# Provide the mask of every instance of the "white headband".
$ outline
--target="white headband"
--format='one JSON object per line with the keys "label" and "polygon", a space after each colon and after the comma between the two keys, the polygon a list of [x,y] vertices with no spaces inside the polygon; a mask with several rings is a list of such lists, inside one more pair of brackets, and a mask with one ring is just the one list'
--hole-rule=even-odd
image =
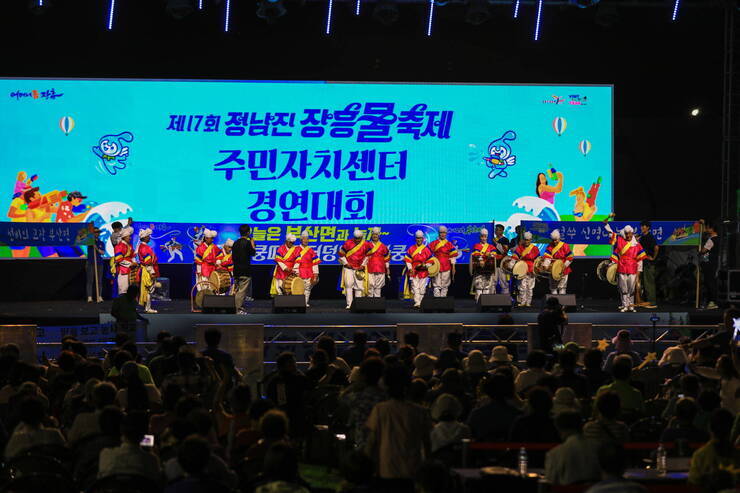
{"label": "white headband", "polygon": [[296,237],[294,234],[290,233],[287,233],[285,239],[286,237],[286,241],[290,242],[294,242],[296,241]]}
{"label": "white headband", "polygon": [[633,228],[629,225],[627,225],[623,228],[622,232],[625,233],[623,234],[630,233],[634,232]]}
{"label": "white headband", "polygon": [[379,227],[373,227],[372,229],[372,233],[375,234],[380,234],[381,230],[381,228]]}
{"label": "white headband", "polygon": [[218,234],[216,231],[205,228],[203,232],[205,238],[214,238]]}
{"label": "white headband", "polygon": [[130,237],[134,232],[133,228],[127,226],[121,230],[121,236],[124,237]]}
{"label": "white headband", "polygon": [[424,235],[422,231],[421,230],[417,230],[415,233],[415,237],[418,238],[424,238]]}
{"label": "white headband", "polygon": [[532,238],[532,234],[530,232],[526,232],[523,234],[523,238],[529,240],[533,239]]}
{"label": "white headband", "polygon": [[140,229],[139,232],[139,237],[142,238],[146,238],[151,236],[152,232],[152,230],[148,228],[144,229]]}
{"label": "white headband", "polygon": [[438,231],[441,233],[442,232],[447,232],[447,227],[443,225],[440,226]]}
{"label": "white headband", "polygon": [[360,238],[364,236],[363,232],[358,228],[357,227],[354,231],[354,237],[356,238]]}
{"label": "white headband", "polygon": [[234,241],[233,240],[229,238],[224,242],[223,247],[232,247],[234,243]]}
{"label": "white headband", "polygon": [[483,236],[487,237],[489,233],[487,229],[486,228],[482,228],[480,231],[480,235]]}
{"label": "white headband", "polygon": [[301,236],[301,237],[305,237],[307,238],[309,237],[309,233],[307,229],[306,229],[302,231]]}
{"label": "white headband", "polygon": [[555,240],[560,239],[561,236],[559,231],[560,230],[556,229],[552,231],[550,237]]}

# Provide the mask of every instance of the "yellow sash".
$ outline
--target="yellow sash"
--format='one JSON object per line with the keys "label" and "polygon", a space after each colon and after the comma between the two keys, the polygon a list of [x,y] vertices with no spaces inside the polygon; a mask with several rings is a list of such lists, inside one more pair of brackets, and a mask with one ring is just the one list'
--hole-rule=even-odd
{"label": "yellow sash", "polygon": [[632,247],[631,242],[627,242],[620,252],[620,256],[623,255]]}
{"label": "yellow sash", "polygon": [[448,242],[448,240],[440,240],[434,249],[435,252],[440,248],[447,244]]}
{"label": "yellow sash", "polygon": [[531,250],[534,246],[534,244],[531,244],[525,248],[519,256],[522,258],[526,256]]}
{"label": "yellow sash", "polygon": [[139,300],[140,305],[145,305],[150,295],[150,291],[153,286],[155,281],[154,277],[150,274],[146,267],[142,267],[140,270],[141,274],[141,286]]}
{"label": "yellow sash", "polygon": [[375,253],[383,244],[383,243],[379,241],[380,242],[374,243],[372,248],[369,252],[368,255],[371,255]]}
{"label": "yellow sash", "polygon": [[307,247],[302,247],[301,253],[299,255],[296,260],[300,262],[302,259],[302,257],[312,248],[309,246],[305,246]]}
{"label": "yellow sash", "polygon": [[348,257],[354,254],[355,253],[364,245],[365,241],[363,238],[357,245],[350,250],[351,251],[346,252],[345,257]]}
{"label": "yellow sash", "polygon": [[293,246],[289,248],[283,256],[277,255],[278,259],[283,260],[289,258],[296,247],[294,246]]}
{"label": "yellow sash", "polygon": [[551,254],[554,257],[555,254],[563,247],[564,243],[565,242],[560,242],[552,249]]}
{"label": "yellow sash", "polygon": [[425,247],[425,245],[419,245],[416,250],[412,253],[411,258],[413,262],[413,257],[414,257],[422,252]]}
{"label": "yellow sash", "polygon": [[209,255],[212,250],[213,246],[213,244],[209,244],[211,245],[208,245],[203,254],[201,259],[203,262],[208,255]]}

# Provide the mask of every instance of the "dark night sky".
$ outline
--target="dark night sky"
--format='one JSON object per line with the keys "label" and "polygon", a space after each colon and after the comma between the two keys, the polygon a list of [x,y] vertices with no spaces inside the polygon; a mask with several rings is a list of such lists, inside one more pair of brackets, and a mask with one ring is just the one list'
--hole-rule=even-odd
{"label": "dark night sky", "polygon": [[[261,79],[317,79],[340,80],[559,83],[609,83],[615,85],[615,208],[622,219],[679,219],[717,216],[719,207],[722,81],[723,13],[719,7],[699,8],[686,1],[678,22],[670,22],[671,1],[660,8],[618,8],[618,20],[607,29],[594,22],[595,10],[544,5],[541,42],[533,42],[534,6],[524,5],[519,20],[512,20],[510,6],[491,6],[491,20],[477,27],[463,22],[466,6],[450,5],[438,9],[432,38],[425,38],[426,5],[402,5],[400,22],[386,28],[371,18],[372,5],[366,5],[360,18],[353,17],[349,3],[335,3],[334,33],[329,38],[323,34],[326,3],[287,4],[288,14],[270,26],[255,16],[255,1],[233,0],[232,34],[221,33],[222,8],[213,6],[214,0],[206,0],[207,12],[178,22],[166,17],[163,0],[117,0],[120,9],[116,32],[105,32],[106,0],[57,0],[55,9],[44,16],[29,15],[25,0],[4,0],[0,16],[0,76],[42,76]],[[689,118],[689,110],[696,105],[703,109],[700,118]],[[602,5],[619,3],[603,0]]]}

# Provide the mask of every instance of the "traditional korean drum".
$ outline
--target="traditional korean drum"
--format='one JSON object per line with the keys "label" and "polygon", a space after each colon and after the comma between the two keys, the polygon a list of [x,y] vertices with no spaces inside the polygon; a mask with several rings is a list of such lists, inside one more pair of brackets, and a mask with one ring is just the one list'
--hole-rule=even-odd
{"label": "traditional korean drum", "polygon": [[286,295],[303,295],[305,291],[305,286],[303,280],[297,275],[292,273],[286,277],[283,281],[283,293]]}
{"label": "traditional korean drum", "polygon": [[440,264],[439,260],[435,257],[432,257],[431,261],[432,263],[427,266],[428,273],[429,277],[435,277],[440,271]]}
{"label": "traditional korean drum", "polygon": [[224,270],[216,270],[211,273],[208,279],[214,290],[216,294],[227,294],[231,287],[232,280],[231,276],[229,272]]}
{"label": "traditional korean drum", "polygon": [[517,260],[512,257],[507,257],[501,261],[501,266],[502,270],[508,274],[513,275],[516,279],[520,280],[527,276],[528,270],[527,263],[521,260]]}
{"label": "traditional korean drum", "polygon": [[617,264],[610,261],[612,260],[604,260],[598,264],[596,272],[597,276],[600,280],[608,282],[613,285],[617,285]]}

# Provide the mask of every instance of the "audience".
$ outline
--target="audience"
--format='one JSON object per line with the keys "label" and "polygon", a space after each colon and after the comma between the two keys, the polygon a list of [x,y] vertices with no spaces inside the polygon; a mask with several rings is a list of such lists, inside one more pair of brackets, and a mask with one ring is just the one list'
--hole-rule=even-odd
{"label": "audience", "polygon": [[618,331],[617,335],[610,341],[615,345],[615,350],[608,355],[604,364],[604,370],[610,372],[616,358],[620,356],[626,356],[630,358],[631,367],[635,367],[641,363],[642,357],[633,349],[631,335],[628,330],[623,329]]}
{"label": "audience", "polygon": [[523,395],[532,387],[538,384],[543,377],[551,375],[545,369],[547,362],[547,356],[545,352],[541,350],[532,350],[527,356],[526,362],[528,369],[520,372],[516,377],[515,386],[517,392]]}
{"label": "audience", "polygon": [[157,484],[162,484],[162,470],[159,458],[154,454],[143,448],[141,444],[147,429],[147,423],[146,414],[141,411],[130,411],[122,420],[120,429],[121,437],[121,445],[116,447],[103,449],[100,453],[99,460],[98,477],[103,478],[116,475],[134,475],[143,477]]}
{"label": "audience", "polygon": [[11,435],[6,446],[4,455],[7,460],[11,459],[30,449],[37,447],[48,446],[65,446],[65,440],[62,434],[57,428],[47,427],[43,424],[47,411],[42,400],[35,396],[28,396],[22,401],[21,406],[20,422]]}
{"label": "audience", "polygon": [[463,439],[470,438],[471,434],[470,428],[458,420],[463,412],[463,407],[458,399],[453,394],[441,394],[434,402],[431,408],[431,417],[436,423],[431,433],[431,452],[434,453],[449,446],[455,445],[459,445]]}
{"label": "audience", "polygon": [[622,422],[617,420],[620,414],[621,400],[619,394],[613,391],[605,391],[598,396],[596,402],[596,418],[586,423],[583,430],[586,437],[597,442],[613,442],[619,444],[625,443],[629,438],[629,428]]}
{"label": "audience", "polygon": [[521,410],[511,404],[510,400],[514,397],[514,385],[511,376],[502,371],[496,371],[483,382],[483,392],[488,397],[489,401],[473,410],[470,415],[467,422],[471,429],[473,437],[480,441],[503,441],[507,439],[511,428],[515,420],[522,414]]}
{"label": "audience", "polygon": [[629,356],[623,354],[615,358],[612,367],[612,376],[614,380],[611,384],[603,385],[597,392],[597,396],[604,392],[611,391],[615,392],[619,396],[622,413],[636,415],[644,414],[645,409],[643,396],[637,389],[630,384],[630,379],[632,372],[632,362]]}
{"label": "audience", "polygon": [[731,432],[735,415],[726,409],[716,409],[712,415],[710,425],[710,441],[693,453],[691,460],[688,479],[690,483],[699,485],[708,481],[712,474],[721,469],[731,470],[737,477],[740,466],[740,451],[731,440]]}
{"label": "audience", "polygon": [[545,477],[551,483],[557,485],[566,485],[579,482],[594,481],[599,479],[601,475],[597,457],[597,443],[586,438],[582,432],[582,420],[579,414],[565,411],[557,416],[555,423],[563,443],[557,446],[546,453],[545,464]]}
{"label": "audience", "polygon": [[647,490],[643,485],[623,479],[626,468],[626,455],[623,448],[619,445],[607,442],[601,445],[598,450],[598,463],[601,470],[601,481],[589,488],[586,493],[646,493]]}

